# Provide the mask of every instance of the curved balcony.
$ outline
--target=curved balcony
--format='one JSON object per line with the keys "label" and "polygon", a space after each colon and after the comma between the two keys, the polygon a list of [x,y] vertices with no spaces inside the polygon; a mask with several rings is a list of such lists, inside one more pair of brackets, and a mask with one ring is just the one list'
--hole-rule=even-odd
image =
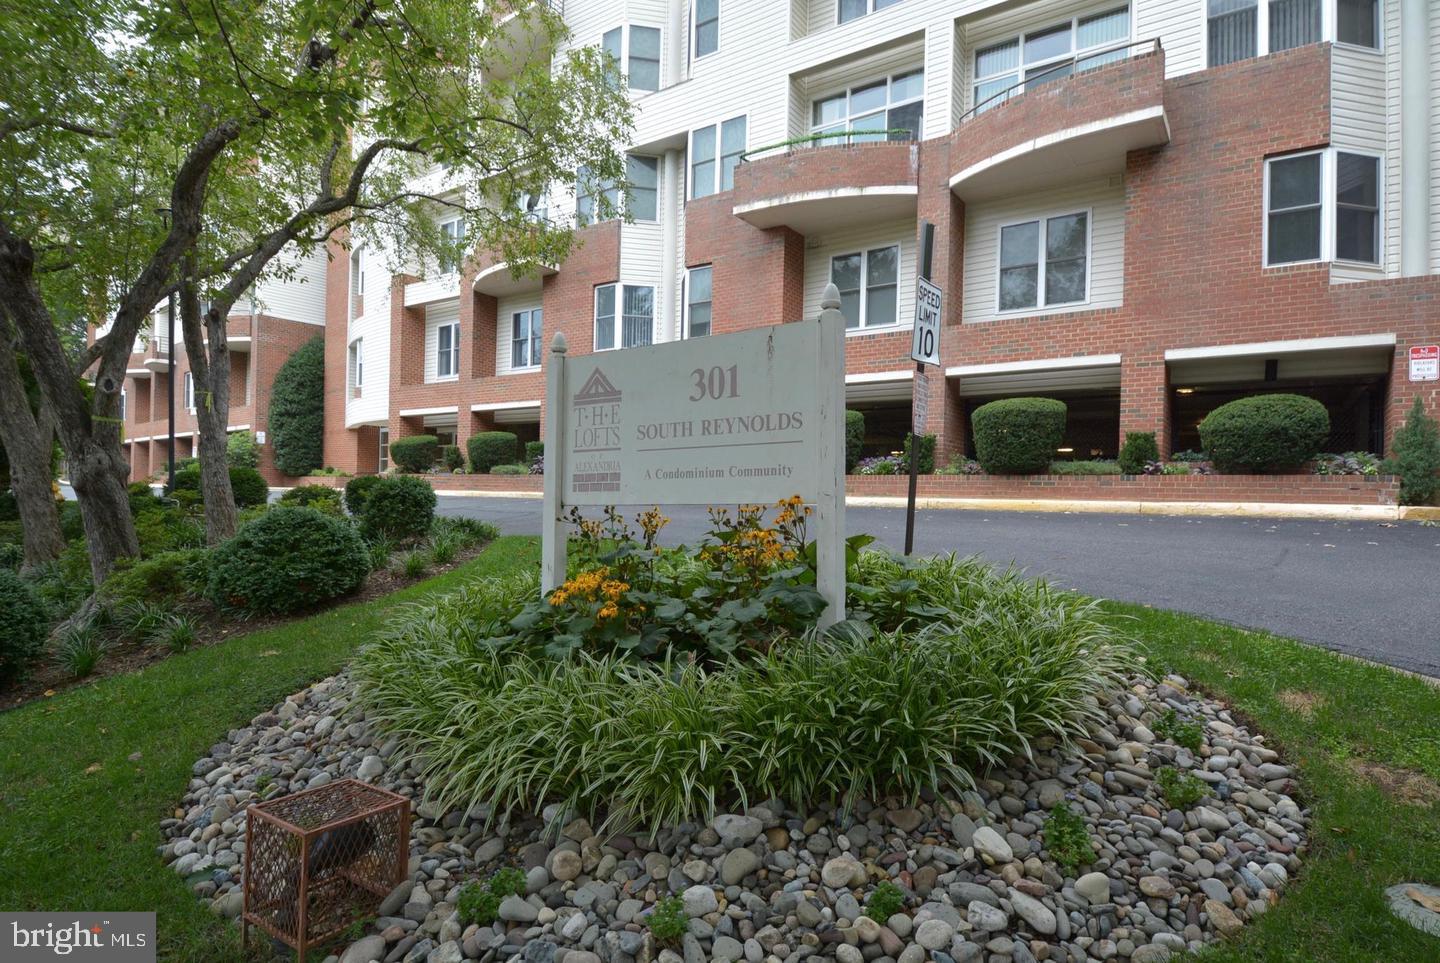
{"label": "curved balcony", "polygon": [[[735,170],[732,214],[759,228],[788,227],[803,235],[816,234],[842,226],[910,217],[916,215],[918,145],[908,141],[831,146],[780,145],[751,152]],[[783,152],[756,156],[783,148]]]}
{"label": "curved balcony", "polygon": [[517,277],[512,271],[508,262],[501,261],[479,271],[474,278],[473,289],[476,293],[501,298],[529,294],[539,294],[543,288],[543,278],[557,274],[556,268],[547,265],[538,270]]}
{"label": "curved balcony", "polygon": [[[1053,80],[1041,75],[999,93],[964,114],[952,136],[950,188],[965,201],[1011,195],[1124,171],[1127,152],[1169,142],[1169,126],[1164,107],[1164,53],[1156,39],[1089,54],[1091,60],[1104,56],[1124,57]],[[1067,63],[1052,70],[1073,70],[1075,65]]]}

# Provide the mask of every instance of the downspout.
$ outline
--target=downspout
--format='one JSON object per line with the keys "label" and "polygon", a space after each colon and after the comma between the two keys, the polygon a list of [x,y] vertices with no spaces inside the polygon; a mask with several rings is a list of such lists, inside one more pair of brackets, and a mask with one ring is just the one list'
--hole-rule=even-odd
{"label": "downspout", "polygon": [[1401,272],[1403,276],[1422,276],[1430,271],[1430,223],[1431,215],[1430,129],[1431,99],[1428,47],[1430,35],[1430,0],[1401,0],[1400,56],[1401,60],[1400,163]]}
{"label": "downspout", "polygon": [[662,221],[662,238],[660,295],[663,305],[660,316],[668,333],[673,333],[673,340],[679,340],[683,335],[683,321],[677,303],[676,281],[678,258],[678,228],[679,206],[683,201],[679,198],[676,173],[679,168],[679,151],[670,150],[664,154],[662,190],[660,201],[660,214]]}

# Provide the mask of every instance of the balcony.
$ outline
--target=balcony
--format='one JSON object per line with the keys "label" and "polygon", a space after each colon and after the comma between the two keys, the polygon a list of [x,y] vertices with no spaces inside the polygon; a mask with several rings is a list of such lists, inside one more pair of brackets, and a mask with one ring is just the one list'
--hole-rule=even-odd
{"label": "balcony", "polygon": [[[1148,40],[1090,54],[1090,59],[1120,54],[1123,58],[1053,80],[1040,75],[995,95],[963,115],[952,136],[950,188],[966,201],[1019,194],[1125,171],[1127,152],[1169,143],[1169,126],[1164,107],[1164,54],[1157,40]],[[1055,68],[1056,72],[1076,69],[1068,62]]]}
{"label": "balcony", "polygon": [[732,214],[758,228],[788,227],[803,235],[817,234],[841,226],[914,217],[917,209],[917,175],[918,145],[906,140],[831,146],[812,140],[797,144],[758,149],[747,154],[735,171]]}
{"label": "balcony", "polygon": [[475,293],[501,298],[530,294],[538,295],[543,290],[543,278],[556,275],[557,269],[552,266],[543,266],[537,271],[530,272],[517,277],[512,271],[508,262],[501,261],[479,271],[475,277],[473,287]]}
{"label": "balcony", "polygon": [[[152,372],[169,371],[169,352],[170,344],[169,339],[161,336],[156,336],[151,338],[145,355],[144,366]],[[183,343],[177,342],[175,346],[176,355],[183,355]]]}
{"label": "balcony", "polygon": [[488,80],[507,79],[515,74],[520,67],[537,57],[544,51],[543,31],[536,30],[535,18],[524,15],[530,11],[546,11],[563,20],[564,14],[564,0],[495,0],[492,5],[497,31],[486,44],[490,47],[490,55],[485,73]]}

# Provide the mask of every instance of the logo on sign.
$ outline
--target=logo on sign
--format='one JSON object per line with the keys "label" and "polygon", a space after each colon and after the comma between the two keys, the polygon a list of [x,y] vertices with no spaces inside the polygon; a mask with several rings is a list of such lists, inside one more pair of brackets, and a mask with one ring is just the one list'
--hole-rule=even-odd
{"label": "logo on sign", "polygon": [[573,451],[577,457],[572,468],[572,486],[575,492],[607,492],[620,490],[621,464],[618,455],[621,448],[620,419],[621,391],[614,386],[600,369],[596,369],[573,398]]}
{"label": "logo on sign", "polygon": [[110,961],[114,963],[153,963],[155,958],[155,913],[127,912],[104,915],[52,913],[0,913],[0,948],[5,949],[4,960],[17,962],[62,959]]}

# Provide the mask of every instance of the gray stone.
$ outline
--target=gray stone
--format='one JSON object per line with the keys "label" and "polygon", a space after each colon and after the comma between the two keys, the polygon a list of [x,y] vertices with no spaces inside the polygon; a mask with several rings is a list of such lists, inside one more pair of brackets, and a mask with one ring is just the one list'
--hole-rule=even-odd
{"label": "gray stone", "polygon": [[1011,904],[1015,912],[1025,920],[1033,930],[1042,935],[1050,935],[1055,933],[1057,925],[1055,914],[1039,900],[1012,887],[1009,892]]}
{"label": "gray stone", "polygon": [[838,963],[864,963],[864,957],[860,949],[847,943],[839,943],[835,949],[835,956]]}
{"label": "gray stone", "polygon": [[862,885],[866,878],[866,872],[863,865],[849,856],[838,856],[826,862],[821,872],[822,882],[833,889],[837,889]]}
{"label": "gray stone", "polygon": [[462,963],[464,958],[461,946],[457,941],[452,940],[444,943],[434,949],[426,958],[426,963]]}
{"label": "gray stone", "polygon": [[683,890],[682,899],[686,913],[690,918],[699,917],[718,910],[718,900],[715,893],[708,885],[695,885]]}
{"label": "gray stone", "polygon": [[563,882],[573,880],[579,876],[584,869],[580,854],[567,850],[558,850],[553,855],[549,872],[555,880]]}
{"label": "gray stone", "polygon": [[[729,936],[721,936],[714,939],[710,958],[716,963],[732,963],[741,959],[744,954],[744,948],[741,942]],[[568,956],[566,963],[571,963]]]}
{"label": "gray stone", "polygon": [[761,859],[753,850],[741,847],[733,849],[727,854],[722,862],[720,874],[722,882],[727,886],[738,884],[757,870],[761,864]]}
{"label": "gray stone", "polygon": [[939,950],[949,945],[954,937],[954,926],[940,919],[930,919],[920,924],[915,931],[915,939],[918,944],[928,950]]}
{"label": "gray stone", "polygon": [[1001,908],[976,900],[968,904],[967,911],[967,920],[974,929],[985,931],[999,931],[1004,929],[1008,926],[1009,920],[1008,916]]}
{"label": "gray stone", "polygon": [[1163,963],[1171,959],[1172,954],[1170,949],[1153,943],[1137,947],[1131,955],[1130,959],[1131,963]]}
{"label": "gray stone", "polygon": [[541,940],[532,940],[525,945],[522,957],[525,963],[553,963],[556,955],[557,946],[553,943]]}
{"label": "gray stone", "polygon": [[974,883],[964,882],[951,883],[948,889],[949,894],[953,903],[963,906],[977,900],[995,907],[1000,905],[999,896],[989,887]]}
{"label": "gray stone", "polygon": [[1010,862],[1014,857],[1013,851],[1009,843],[994,829],[988,826],[978,827],[973,836],[973,845],[977,852],[989,857],[994,863],[1003,863]]}
{"label": "gray stone", "polygon": [[730,849],[748,845],[764,830],[763,821],[756,817],[736,814],[721,814],[712,821],[711,826],[719,836],[721,844]]}
{"label": "gray stone", "polygon": [[1109,902],[1110,897],[1109,880],[1104,873],[1092,872],[1079,877],[1074,886],[1076,893],[1084,898],[1092,905]]}
{"label": "gray stone", "polygon": [[530,923],[536,921],[538,917],[538,910],[524,899],[512,894],[503,900],[498,909],[500,919],[510,922]]}
{"label": "gray stone", "polygon": [[340,963],[371,963],[385,959],[387,943],[380,935],[370,935],[350,945],[340,957]]}
{"label": "gray stone", "polygon": [[961,848],[968,848],[973,845],[973,836],[977,827],[971,818],[963,813],[957,813],[952,817],[950,825],[951,834],[954,838],[957,846]]}
{"label": "gray stone", "polygon": [[356,777],[362,781],[371,782],[385,772],[385,764],[379,755],[366,755],[356,772]]}

